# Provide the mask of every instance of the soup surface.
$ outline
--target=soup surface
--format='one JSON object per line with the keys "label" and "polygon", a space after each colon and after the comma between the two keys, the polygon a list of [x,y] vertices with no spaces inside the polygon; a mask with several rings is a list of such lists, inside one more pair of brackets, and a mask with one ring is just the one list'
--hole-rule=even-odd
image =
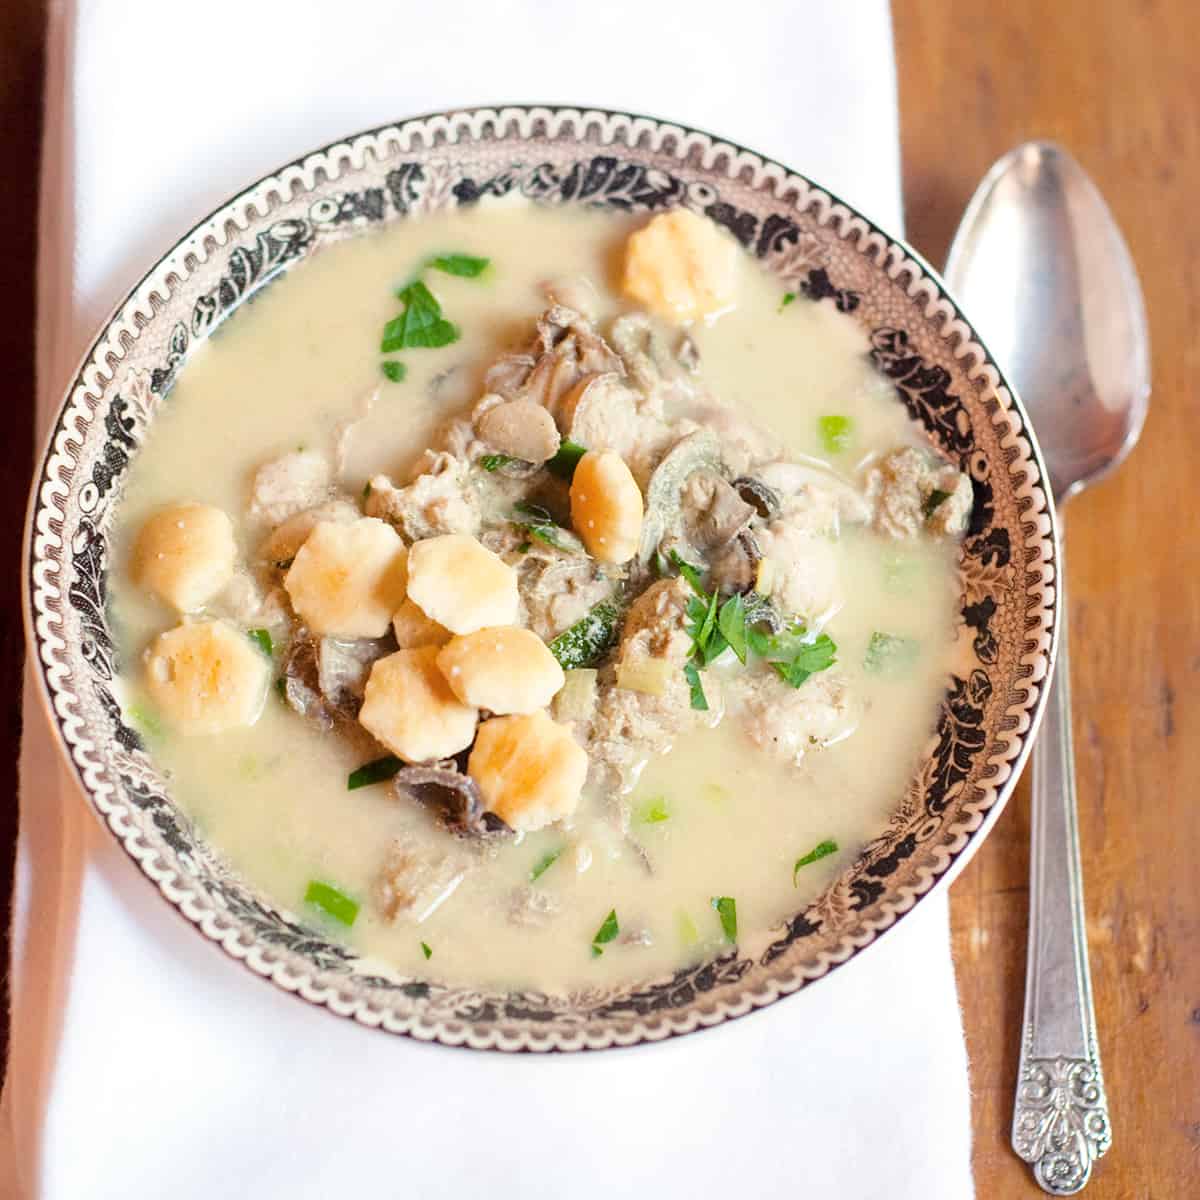
{"label": "soup surface", "polygon": [[[969,509],[970,484],[932,453],[870,361],[862,331],[829,303],[791,297],[716,227],[694,217],[630,242],[647,220],[497,202],[394,226],[323,249],[247,303],[189,359],[128,475],[110,584],[126,702],[179,800],[211,845],[279,907],[396,971],[468,984],[559,992],[653,977],[762,936],[814,897],[880,829],[903,796],[956,660],[957,539]],[[422,776],[404,763],[438,762]]]}

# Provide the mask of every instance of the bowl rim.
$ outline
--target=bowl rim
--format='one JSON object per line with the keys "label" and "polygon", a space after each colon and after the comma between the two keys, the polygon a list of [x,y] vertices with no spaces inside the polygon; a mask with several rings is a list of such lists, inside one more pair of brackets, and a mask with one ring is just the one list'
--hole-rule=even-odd
{"label": "bowl rim", "polygon": [[[98,324],[74,367],[39,439],[24,520],[21,568],[21,605],[28,660],[36,681],[36,692],[62,763],[66,763],[80,800],[136,868],[136,872],[183,922],[252,974],[310,1005],[366,1028],[449,1047],[500,1052],[572,1053],[582,1050],[626,1050],[653,1045],[738,1020],[800,993],[855,959],[917,909],[920,902],[952,885],[989,835],[1016,788],[1039,732],[1059,654],[1061,626],[1060,522],[1043,454],[1027,409],[988,344],[970,320],[941,275],[919,251],[821,183],[774,158],[698,126],[626,109],[537,102],[510,102],[431,110],[362,128],[289,159],[221,201],[178,236],[123,291]],[[632,1038],[580,1036],[568,1045],[568,1039],[446,1037],[444,1031],[392,1026],[337,1007],[331,994],[311,995],[250,963],[248,954],[236,954],[225,939],[211,934],[152,874],[96,803],[56,709],[34,603],[39,587],[33,573],[38,514],[64,420],[78,388],[87,385],[86,373],[108,338],[123,311],[178,252],[221,216],[233,222],[234,210],[266,186],[342,149],[351,161],[355,143],[435,122],[495,120],[499,124],[511,117],[575,119],[585,136],[589,118],[644,123],[665,135],[702,138],[714,153],[723,151],[803,183],[865,225],[868,232],[911,260],[967,333],[1007,395],[1017,435],[1026,442],[1027,459],[1037,471],[1030,485],[1040,491],[1050,547],[1042,583],[1045,620],[1044,673],[1028,684],[1036,692],[1027,709],[1028,726],[1019,733],[1019,751],[1007,761],[1007,777],[989,785],[996,796],[958,850],[949,850],[949,863],[901,911],[888,911],[886,923],[872,928],[848,952],[786,990],[777,989],[764,1001],[753,998],[733,1009],[724,1005],[713,1019],[696,1019],[686,1027],[650,1032],[643,1023]],[[503,133],[499,141],[528,142],[529,134]],[[473,135],[453,141],[485,142]]]}

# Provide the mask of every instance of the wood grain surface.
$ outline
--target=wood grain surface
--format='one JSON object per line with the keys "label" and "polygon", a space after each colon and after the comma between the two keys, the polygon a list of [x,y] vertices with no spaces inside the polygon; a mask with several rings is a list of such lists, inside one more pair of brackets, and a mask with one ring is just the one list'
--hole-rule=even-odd
{"label": "wood grain surface", "polygon": [[[904,182],[909,238],[940,266],[963,207],[988,165],[1014,144],[1033,137],[1056,139],[1074,152],[1107,197],[1142,277],[1151,327],[1154,394],[1142,443],[1118,474],[1070,503],[1065,512],[1080,820],[1093,979],[1114,1143],[1084,1194],[1097,1200],[1179,1200],[1200,1195],[1200,743],[1200,521],[1193,509],[1193,415],[1200,411],[1200,11],[1196,0],[1004,0],[958,0],[955,4],[896,0],[894,14],[900,89]],[[1028,889],[1029,794],[1022,785],[990,838],[951,890],[954,945],[973,1074],[976,1187],[982,1200],[1041,1195],[1008,1143],[1022,1010]]]}
{"label": "wood grain surface", "polygon": [[[955,0],[896,0],[894,14],[899,69],[905,193],[910,239],[940,265],[961,211],[981,174],[1010,145],[1033,136],[1059,139],[1082,161],[1110,201],[1142,274],[1154,343],[1154,397],[1143,443],[1116,477],[1072,503],[1067,514],[1079,794],[1093,973],[1114,1132],[1113,1147],[1085,1194],[1097,1200],[1177,1200],[1200,1195],[1200,777],[1200,520],[1190,506],[1191,413],[1200,403],[1200,8],[1196,0]],[[0,357],[5,363],[5,429],[0,445],[0,792],[0,892],[7,904],[15,830],[15,764],[20,731],[21,622],[18,598],[20,539],[32,437],[35,179],[43,50],[44,0],[8,0],[0,6],[0,160],[8,166],[0,210]],[[1022,786],[991,837],[951,892],[954,941],[972,1070],[977,1188],[982,1200],[1041,1195],[1007,1145],[1023,994],[1029,831],[1028,791]]]}

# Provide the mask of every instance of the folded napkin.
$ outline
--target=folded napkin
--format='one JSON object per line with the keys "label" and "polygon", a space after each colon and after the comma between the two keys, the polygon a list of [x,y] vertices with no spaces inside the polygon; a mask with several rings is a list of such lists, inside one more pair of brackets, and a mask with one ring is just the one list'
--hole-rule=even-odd
{"label": "folded napkin", "polygon": [[[966,1061],[952,973],[945,897],[931,898],[872,950],[812,989],[744,1020],[664,1044],[588,1055],[508,1056],[447,1049],[371,1032],[300,1003],[247,973],[179,921],[103,832],[56,761],[37,695],[26,695],[14,927],[13,1028],[0,1173],[4,1194],[61,1200],[362,1195],[536,1197],[640,1195],[960,1200],[971,1196]],[[465,0],[362,0],[343,9],[305,0],[273,4],[79,1],[51,6],[40,284],[39,411],[44,427],[96,325],[147,264],[216,203],[283,161],[359,128],[442,107],[529,98],[642,111],[706,127],[793,164],[896,228],[900,225],[897,130],[889,11],[882,0],[847,6],[782,0],[734,7],[702,0],[473,4]]]}

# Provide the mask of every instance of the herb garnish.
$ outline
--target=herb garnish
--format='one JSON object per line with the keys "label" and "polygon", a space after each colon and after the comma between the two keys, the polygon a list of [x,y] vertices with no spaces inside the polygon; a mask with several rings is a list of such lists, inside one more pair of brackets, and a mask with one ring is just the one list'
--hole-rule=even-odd
{"label": "herb garnish", "polygon": [[794,886],[798,886],[798,873],[802,868],[838,851],[839,847],[836,841],[832,839],[828,839],[821,842],[810,851],[796,861],[793,871],[793,880]]}
{"label": "herb garnish", "polygon": [[928,519],[936,510],[942,504],[950,498],[951,493],[940,489],[933,489],[925,500],[922,507],[923,515]]}
{"label": "herb garnish", "polygon": [[264,628],[256,628],[247,631],[249,638],[256,643],[263,653],[269,657],[273,656],[273,641],[270,632]]}
{"label": "herb garnish", "polygon": [[902,673],[911,668],[919,655],[920,649],[919,643],[913,639],[876,631],[871,636],[864,659],[864,668],[873,674],[894,675]]}
{"label": "herb garnish", "polygon": [[732,943],[736,943],[738,930],[736,904],[735,899],[730,897],[713,897],[711,901],[712,906],[718,913],[724,934],[727,940]]}
{"label": "herb garnish", "polygon": [[380,348],[383,353],[409,348],[437,348],[456,342],[460,335],[458,328],[443,317],[440,304],[423,281],[415,280],[399,290],[397,296],[405,305],[404,311],[385,325]]}
{"label": "herb garnish", "polygon": [[750,649],[759,657],[770,664],[782,680],[795,688],[802,686],[810,676],[828,668],[836,662],[836,645],[827,635],[822,634],[814,639],[810,637],[802,620],[795,620],[777,635],[755,628],[749,629],[747,638]]}
{"label": "herb garnish", "polygon": [[709,707],[697,666],[695,661],[689,661],[684,666],[683,673],[690,690],[690,705],[693,710],[702,711],[708,711]]}
{"label": "herb garnish", "polygon": [[548,852],[540,858],[531,870],[529,876],[530,882],[535,882],[556,862],[563,852],[563,847]]}
{"label": "herb garnish", "polygon": [[557,452],[544,464],[552,473],[568,481],[572,479],[576,468],[580,460],[587,452],[586,447],[569,439],[562,439]]}
{"label": "herb garnish", "polygon": [[774,610],[767,599],[755,593],[731,595],[722,603],[718,592],[708,594],[701,584],[699,570],[686,562],[672,549],[670,560],[688,582],[695,594],[688,599],[685,611],[688,622],[684,627],[692,639],[692,655],[683,670],[691,692],[692,709],[707,711],[708,704],[699,675],[729,647],[742,665],[747,663],[749,650],[770,664],[780,679],[798,689],[813,674],[828,668],[836,661],[836,646],[827,635],[811,636],[803,622],[796,618],[778,634],[759,627],[775,617]]}
{"label": "herb garnish", "polygon": [[[702,583],[702,573],[700,569],[684,560],[676,549],[672,549],[670,553],[670,563],[675,566],[679,573],[689,584],[697,596],[707,599],[707,594]],[[659,574],[665,574],[665,569],[661,569]]]}
{"label": "herb garnish", "polygon": [[777,311],[781,312],[796,300],[796,293],[789,291],[784,294],[781,300]]}
{"label": "herb garnish", "polygon": [[365,500],[370,497],[372,490],[372,485],[370,481],[367,481],[364,485],[362,492],[362,499]]}
{"label": "herb garnish", "polygon": [[478,461],[482,469],[490,473],[519,460],[514,457],[509,455],[499,453],[483,455]]}
{"label": "herb garnish", "polygon": [[305,902],[320,910],[342,924],[352,926],[357,916],[360,907],[358,902],[332,885],[318,880],[311,880],[304,895]]}
{"label": "herb garnish", "polygon": [[490,263],[489,258],[457,253],[437,256],[429,260],[429,266],[450,275],[467,278],[476,278],[486,270]]}
{"label": "herb garnish", "polygon": [[635,818],[639,823],[652,824],[664,822],[670,819],[670,814],[664,798],[660,796],[649,798],[638,810]]}
{"label": "herb garnish", "polygon": [[725,648],[724,635],[720,632],[717,621],[718,614],[719,594],[715,592],[710,595],[703,594],[690,598],[685,611],[691,622],[686,628],[693,640],[693,653],[703,667],[709,665]]}
{"label": "herb garnish", "polygon": [[742,665],[746,662],[747,648],[746,610],[744,600],[741,594],[734,594],[721,607],[718,618],[718,629]]}
{"label": "herb garnish", "polygon": [[591,948],[593,957],[598,957],[603,953],[602,946],[612,941],[619,934],[619,926],[615,909],[609,913],[593,938]]}
{"label": "herb garnish", "polygon": [[396,383],[403,381],[407,373],[407,366],[402,362],[394,360],[386,360],[381,363],[381,369],[384,376],[390,381]]}
{"label": "herb garnish", "polygon": [[347,781],[347,790],[354,790],[386,781],[394,777],[402,766],[401,760],[392,755],[387,755],[362,765],[349,774]]}
{"label": "herb garnish", "polygon": [[421,940],[420,944],[423,954],[426,960],[429,960],[432,956],[433,951],[427,943]]}
{"label": "herb garnish", "polygon": [[853,429],[853,422],[849,417],[842,415],[828,415],[818,418],[818,428],[822,443],[828,453],[838,453],[848,446]]}

